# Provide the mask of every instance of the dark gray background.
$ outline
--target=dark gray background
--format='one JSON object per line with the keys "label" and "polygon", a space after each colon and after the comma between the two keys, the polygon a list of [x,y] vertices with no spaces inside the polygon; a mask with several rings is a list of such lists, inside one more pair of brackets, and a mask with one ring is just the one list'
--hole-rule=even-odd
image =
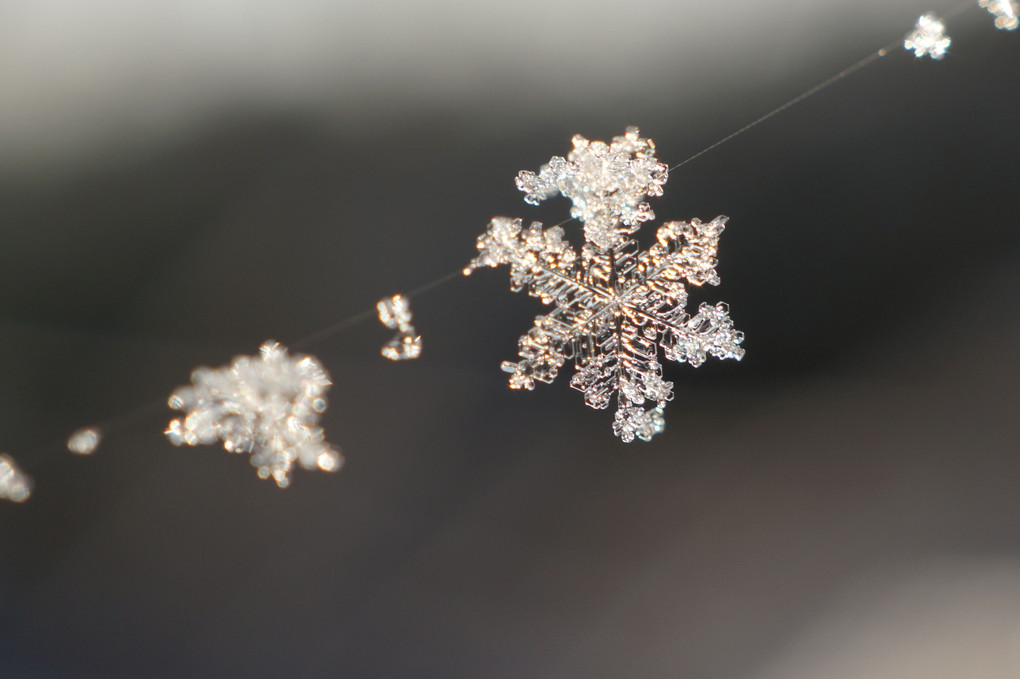
{"label": "dark gray background", "polygon": [[246,460],[215,448],[175,449],[160,434],[171,413],[156,406],[122,422],[92,459],[72,458],[58,444],[73,429],[163,398],[199,364],[219,365],[272,337],[287,344],[465,265],[488,218],[499,213],[560,222],[568,203],[525,206],[513,177],[567,151],[572,133],[605,140],[634,123],[657,141],[661,160],[674,164],[900,35],[924,7],[890,3],[641,4],[629,15],[614,5],[423,6],[297,5],[261,13],[228,2],[170,3],[174,10],[145,17],[109,0],[87,18],[9,4],[0,129],[0,444],[36,478],[37,490],[25,505],[0,505],[0,674],[5,677],[331,676],[386,677],[1011,678],[1020,674],[1020,438],[1018,425],[1020,36],[992,30],[990,17],[975,7],[952,22],[953,52],[944,62],[917,61],[899,51],[674,173],[653,209],[664,219],[732,217],[721,248],[721,287],[698,292],[695,302],[726,300],[747,339],[743,363],[665,368],[676,387],[666,433],[650,444],[623,445],[610,434],[611,413],[588,410],[564,377],[531,393],[510,392],[498,367],[542,305],[508,291],[505,270],[482,271],[413,300],[426,354],[416,363],[390,364],[377,355],[389,332],[372,321],[311,346],[335,378],[323,426],[348,463],[336,476],[298,471],[285,492],[258,480]]}

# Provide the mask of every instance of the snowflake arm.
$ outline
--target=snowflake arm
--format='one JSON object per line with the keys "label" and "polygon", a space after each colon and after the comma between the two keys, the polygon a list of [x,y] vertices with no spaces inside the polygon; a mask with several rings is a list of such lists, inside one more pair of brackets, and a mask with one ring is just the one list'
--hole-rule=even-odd
{"label": "snowflake arm", "polygon": [[704,224],[698,218],[688,222],[668,222],[659,227],[657,234],[657,243],[640,257],[640,263],[648,271],[646,275],[649,283],[672,283],[682,278],[692,285],[719,285],[720,278],[716,270],[719,240],[728,220],[727,216],[719,216],[710,222]]}
{"label": "snowflake arm", "polygon": [[477,240],[478,254],[464,271],[466,275],[478,268],[510,265],[511,286],[515,292],[528,287],[531,294],[544,300],[555,298],[560,284],[568,279],[573,265],[577,258],[576,252],[564,238],[565,233],[561,227],[556,226],[543,230],[541,222],[534,222],[525,230],[522,220],[502,217],[492,218],[487,230]]}
{"label": "snowflake arm", "polygon": [[547,304],[571,299],[575,304],[567,306],[558,305],[550,314],[536,317],[533,328],[520,337],[519,344],[520,363],[504,362],[501,369],[511,374],[510,386],[515,389],[533,390],[535,381],[551,383],[569,355],[577,316],[573,309],[592,305],[592,298],[597,292],[578,279],[575,269],[578,258],[575,251],[565,239],[563,229],[555,226],[544,230],[540,222],[534,222],[526,229],[522,228],[522,220],[499,217],[492,219],[487,230],[478,239],[479,254],[464,272],[469,273],[482,266],[493,267],[507,264],[510,268],[511,288],[515,291],[526,290]]}
{"label": "snowflake arm", "polygon": [[666,331],[662,344],[666,358],[680,363],[688,363],[693,367],[698,367],[703,364],[708,356],[723,359],[742,360],[745,351],[740,345],[744,338],[744,334],[734,328],[727,303],[720,303],[713,305],[703,303],[699,308],[699,313],[685,321],[679,328],[671,327]]}
{"label": "snowflake arm", "polygon": [[656,359],[657,351],[656,343],[643,332],[641,326],[621,320],[616,328],[599,338],[590,349],[590,355],[581,354],[578,358],[576,373],[571,381],[571,386],[584,394],[586,404],[593,408],[602,409],[609,405],[614,395],[618,396],[622,405],[643,405],[647,400],[662,406],[672,398],[672,383],[662,380],[662,368]]}
{"label": "snowflake arm", "polygon": [[536,317],[534,327],[520,337],[518,344],[519,362],[504,361],[501,365],[502,370],[510,374],[509,383],[511,388],[518,389],[533,390],[536,381],[552,384],[569,355],[569,347],[571,340],[571,328],[559,319],[554,315]]}

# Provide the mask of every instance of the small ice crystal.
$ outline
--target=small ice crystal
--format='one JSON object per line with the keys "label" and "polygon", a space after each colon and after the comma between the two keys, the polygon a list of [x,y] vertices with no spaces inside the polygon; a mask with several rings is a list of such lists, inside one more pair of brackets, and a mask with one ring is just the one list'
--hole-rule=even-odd
{"label": "small ice crystal", "polygon": [[411,323],[412,317],[409,300],[400,294],[381,300],[377,303],[378,319],[388,328],[398,330],[397,334],[382,348],[381,354],[388,359],[395,361],[416,359],[421,355],[422,347],[422,338],[417,335],[414,327]]}
{"label": "small ice crystal", "polygon": [[982,7],[987,9],[995,18],[995,27],[1002,30],[1016,30],[1020,25],[1020,7],[1016,0],[979,0],[978,4]]}
{"label": "small ice crystal", "polygon": [[192,373],[192,385],[179,388],[167,401],[172,409],[187,412],[185,417],[171,421],[164,433],[173,444],[193,446],[221,441],[228,452],[251,454],[251,464],[256,467],[260,478],[272,478],[280,488],[290,485],[289,472],[295,462],[305,469],[336,470],[342,465],[342,456],[325,441],[323,430],[318,425],[320,414],[326,410],[326,393],[332,384],[329,375],[316,358],[302,355],[290,356],[286,348],[274,341],[267,341],[260,347],[260,357],[237,356],[231,364],[217,369],[199,368]]}
{"label": "small ice crystal", "polygon": [[938,17],[930,13],[920,16],[913,31],[907,35],[904,41],[905,49],[914,51],[916,57],[921,58],[927,55],[936,60],[941,60],[945,55],[947,50],[951,43],[950,37],[945,34],[945,25]]}
{"label": "small ice crystal", "polygon": [[32,480],[20,469],[12,458],[6,454],[0,454],[0,500],[7,500],[20,503],[28,499],[32,490]]}
{"label": "small ice crystal", "polygon": [[80,455],[90,455],[95,451],[101,440],[101,434],[96,428],[84,428],[76,431],[70,436],[67,442],[67,447],[70,452]]}

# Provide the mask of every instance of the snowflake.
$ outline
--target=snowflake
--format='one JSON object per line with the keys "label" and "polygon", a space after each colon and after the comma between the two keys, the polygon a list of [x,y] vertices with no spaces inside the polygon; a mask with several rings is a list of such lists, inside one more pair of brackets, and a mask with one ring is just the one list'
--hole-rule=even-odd
{"label": "snowflake", "polygon": [[395,335],[381,350],[381,354],[386,358],[393,361],[418,359],[422,351],[422,340],[411,323],[412,317],[409,299],[399,294],[380,300],[377,304],[378,319],[387,327],[398,331]]}
{"label": "snowflake", "polygon": [[31,479],[21,470],[10,456],[6,454],[0,454],[0,500],[7,500],[20,503],[28,499],[31,494],[33,484]]}
{"label": "snowflake", "polygon": [[289,472],[295,461],[306,469],[336,470],[342,465],[342,456],[326,442],[317,421],[326,408],[325,395],[332,383],[328,374],[316,358],[309,356],[290,356],[286,348],[274,341],[267,341],[260,348],[260,357],[238,356],[230,365],[217,369],[201,367],[192,373],[192,385],[179,388],[167,401],[172,409],[187,411],[186,418],[172,420],[164,433],[175,446],[209,444],[221,439],[225,450],[235,453],[251,453],[251,464],[256,467],[260,478],[273,478],[280,488],[289,485]]}
{"label": "snowflake", "polygon": [[1014,0],[979,0],[979,5],[988,10],[995,18],[995,25],[998,29],[1007,30],[1016,30],[1020,25],[1020,5]]}
{"label": "snowflake", "polygon": [[920,16],[913,31],[904,38],[904,47],[908,50],[913,50],[916,58],[921,58],[927,55],[936,60],[941,60],[945,55],[947,50],[951,43],[951,39],[945,34],[945,24],[933,14],[929,13]]}
{"label": "snowflake", "polygon": [[[702,304],[695,315],[688,314],[685,281],[693,286],[720,284],[716,271],[718,240],[728,218],[721,216],[709,222],[668,222],[658,228],[656,245],[642,252],[634,240],[621,235],[635,230],[620,217],[617,222],[605,221],[608,214],[621,215],[619,195],[594,188],[627,183],[634,175],[634,161],[641,160],[644,167],[656,165],[651,141],[640,139],[634,127],[624,137],[615,139],[612,146],[575,138],[575,149],[606,148],[618,175],[614,178],[606,164],[594,163],[587,175],[580,171],[569,183],[577,213],[578,195],[584,193],[584,210],[598,223],[595,230],[585,228],[586,243],[579,254],[564,238],[564,230],[558,226],[544,228],[538,221],[525,228],[521,219],[495,217],[478,241],[479,254],[465,270],[466,275],[479,267],[509,266],[512,291],[526,290],[554,309],[535,318],[534,326],[519,339],[519,362],[503,362],[512,389],[533,389],[536,382],[552,383],[562,366],[572,358],[576,371],[570,386],[582,392],[589,407],[605,409],[616,396],[617,409],[613,430],[623,441],[648,440],[664,429],[663,409],[672,396],[672,383],[664,380],[658,358],[659,348],[667,359],[699,367],[708,357],[741,359],[743,334],[734,329],[726,304]],[[552,189],[539,189],[524,181],[527,197],[550,197]],[[638,208],[640,214],[651,214],[646,208]],[[665,172],[655,174],[664,180]]]}

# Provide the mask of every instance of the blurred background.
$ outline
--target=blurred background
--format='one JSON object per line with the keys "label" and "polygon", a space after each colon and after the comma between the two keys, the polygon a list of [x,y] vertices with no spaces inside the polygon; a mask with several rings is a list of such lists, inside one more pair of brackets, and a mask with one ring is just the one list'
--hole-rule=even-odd
{"label": "blurred background", "polygon": [[165,398],[198,364],[220,365],[271,337],[287,344],[466,265],[491,215],[560,221],[568,214],[565,200],[527,207],[512,180],[569,149],[573,133],[604,140],[638,124],[671,166],[907,32],[921,11],[951,11],[955,2],[796,0],[701,2],[410,2],[168,0],[164,2],[7,0],[0,7],[0,444],[35,478],[37,489],[27,504],[0,504],[0,674],[4,677],[695,677],[709,679],[1020,677],[1020,441],[1017,344],[1020,339],[1020,34],[998,31],[977,4],[948,23],[954,43],[944,63],[917,60],[900,50],[675,172],[653,208],[661,219],[731,217],[720,254],[721,287],[697,291],[694,302],[725,300],[747,338],[744,362],[665,367],[676,388],[666,432],[650,444],[621,444],[611,433],[612,413],[591,411],[562,378],[531,393],[510,392],[499,368],[542,305],[508,290],[505,270],[484,270],[412,300],[426,352],[419,361],[392,365],[377,354],[392,333],[373,321],[310,346],[335,379],[323,426],[348,463],[338,475],[295,471],[290,489],[259,481],[246,459],[215,448],[175,449],[161,435],[171,412],[157,405],[121,422],[92,458],[73,457],[59,446],[72,430]]}

